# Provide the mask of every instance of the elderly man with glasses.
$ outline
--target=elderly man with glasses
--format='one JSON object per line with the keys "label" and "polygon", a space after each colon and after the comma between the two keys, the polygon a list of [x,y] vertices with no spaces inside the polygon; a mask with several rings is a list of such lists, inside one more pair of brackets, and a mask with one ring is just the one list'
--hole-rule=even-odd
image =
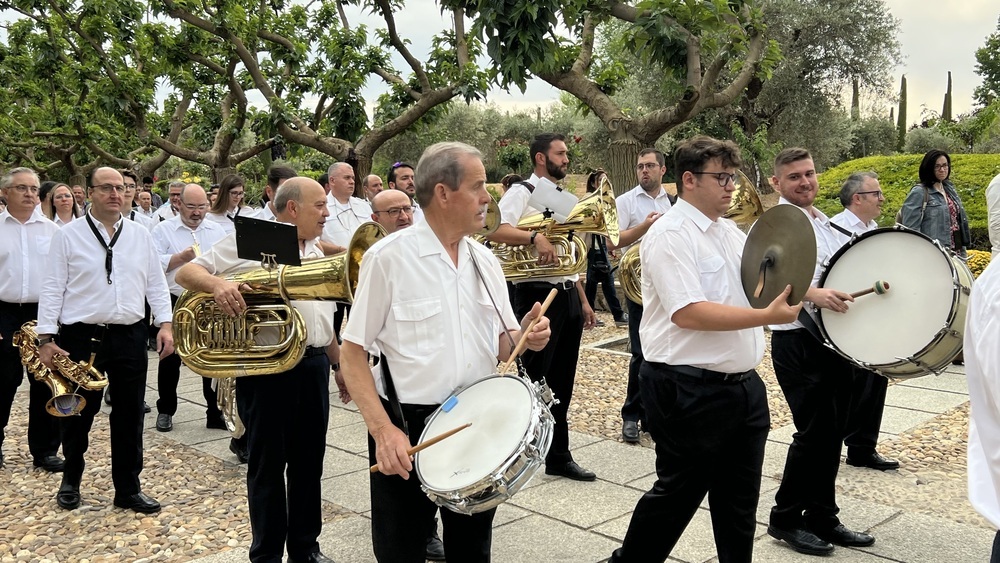
{"label": "elderly man with glasses", "polygon": [[164,221],[177,216],[180,212],[180,194],[186,184],[183,181],[175,180],[168,185],[169,200],[159,207],[156,214],[159,221]]}

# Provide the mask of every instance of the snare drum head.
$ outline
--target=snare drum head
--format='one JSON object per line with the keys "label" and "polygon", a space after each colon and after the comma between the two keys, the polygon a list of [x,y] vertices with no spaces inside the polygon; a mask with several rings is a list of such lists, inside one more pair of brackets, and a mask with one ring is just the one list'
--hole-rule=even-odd
{"label": "snare drum head", "polygon": [[469,422],[472,426],[416,454],[415,463],[418,475],[427,488],[439,491],[453,491],[473,484],[494,472],[517,451],[529,428],[535,397],[525,382],[516,377],[494,376],[478,381],[457,394],[457,403],[448,413],[439,408],[432,417],[420,438],[421,442]]}
{"label": "snare drum head", "polygon": [[952,264],[946,254],[925,236],[909,231],[888,229],[869,232],[855,240],[836,254],[820,279],[820,286],[850,293],[872,287],[878,279],[889,283],[889,291],[883,295],[871,294],[858,297],[844,315],[821,308],[820,315],[825,333],[840,352],[858,362],[876,365],[892,364],[900,359],[913,357],[932,342],[936,334],[944,328],[953,309],[955,285]]}

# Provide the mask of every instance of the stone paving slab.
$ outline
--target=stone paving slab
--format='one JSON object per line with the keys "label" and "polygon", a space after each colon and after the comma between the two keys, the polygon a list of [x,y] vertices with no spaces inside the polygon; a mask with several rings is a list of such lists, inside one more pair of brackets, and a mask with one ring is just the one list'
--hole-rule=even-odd
{"label": "stone paving slab", "polygon": [[567,479],[557,479],[535,487],[524,489],[508,502],[514,505],[552,518],[556,518],[578,527],[589,528],[632,511],[641,493],[631,488],[600,480],[593,482],[580,482]]}
{"label": "stone paving slab", "polygon": [[624,484],[644,476],[649,476],[655,472],[655,453],[653,449],[635,445],[627,445],[607,440],[603,440],[573,450],[574,459],[583,467],[595,472],[598,478],[619,484]]}
{"label": "stone paving slab", "polygon": [[893,519],[876,527],[873,531],[876,535],[878,541],[866,551],[899,561],[916,562],[950,561],[955,562],[984,562],[989,561],[994,537],[997,532],[971,526],[958,524],[949,520],[924,515],[903,513]]}
{"label": "stone paving slab", "polygon": [[369,478],[369,472],[367,468],[362,470],[334,477],[324,478],[321,482],[323,499],[357,513],[362,513],[371,510]]}
{"label": "stone paving slab", "polygon": [[957,393],[962,394],[967,396],[967,380],[964,371],[952,372],[948,371],[940,375],[929,375],[916,378],[898,381],[895,385],[906,387],[912,387]]}
{"label": "stone paving slab", "polygon": [[520,520],[494,528],[492,549],[493,559],[499,563],[573,563],[598,562],[606,560],[614,549],[618,547],[619,542],[581,529],[561,521],[538,515],[534,515]]}
{"label": "stone paving slab", "polygon": [[356,472],[364,469],[368,467],[368,463],[367,456],[362,456],[336,448],[328,447],[324,456],[323,473],[323,478],[329,478]]}
{"label": "stone paving slab", "polygon": [[895,385],[887,391],[886,406],[893,406],[926,412],[934,414],[939,414],[958,406],[968,401],[968,396],[958,393],[942,392],[930,389]]}
{"label": "stone paving slab", "polygon": [[884,409],[882,421],[880,428],[881,432],[895,435],[900,434],[910,429],[923,423],[934,415],[922,409],[904,408],[897,406],[887,404]]}

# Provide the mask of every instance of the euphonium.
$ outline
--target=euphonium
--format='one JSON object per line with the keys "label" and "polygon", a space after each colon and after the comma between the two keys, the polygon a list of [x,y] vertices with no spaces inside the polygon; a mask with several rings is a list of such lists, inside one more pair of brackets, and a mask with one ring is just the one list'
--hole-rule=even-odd
{"label": "euphonium", "polygon": [[557,261],[552,265],[540,266],[534,248],[507,244],[495,244],[492,250],[501,263],[502,269],[507,280],[520,280],[529,278],[572,275],[585,271],[587,264],[587,246],[577,234],[588,232],[607,237],[616,245],[619,239],[619,229],[613,189],[609,180],[603,176],[597,190],[582,197],[562,224],[541,214],[530,215],[518,222],[517,229],[541,232],[556,249]]}
{"label": "euphonium", "polygon": [[185,291],[178,300],[173,313],[173,327],[176,350],[184,363],[194,372],[207,377],[232,377],[278,373],[289,370],[301,360],[306,346],[306,330],[302,317],[289,301],[296,300],[324,300],[352,303],[361,261],[366,250],[387,233],[378,223],[370,222],[359,226],[345,252],[332,256],[306,261],[300,266],[280,266],[274,269],[261,268],[227,276],[228,280],[251,287],[243,295],[248,309],[239,316],[230,317],[223,313],[209,293]]}
{"label": "euphonium", "polygon": [[[732,220],[741,226],[750,226],[763,212],[763,206],[752,181],[741,171],[737,171],[736,189],[733,193],[729,207],[723,216]],[[639,256],[639,247],[640,243],[636,243],[623,254],[619,264],[619,281],[626,297],[637,304],[642,305],[641,280],[641,266]]]}
{"label": "euphonium", "polygon": [[61,354],[55,354],[52,359],[56,370],[52,371],[41,362],[38,350],[34,344],[37,336],[36,321],[30,321],[22,326],[20,330],[14,333],[13,343],[19,350],[22,363],[35,379],[44,383],[51,389],[53,396],[46,404],[46,409],[52,416],[63,417],[79,414],[86,405],[86,398],[74,392],[79,388],[97,392],[107,386],[107,378],[93,367],[92,363],[76,362]]}
{"label": "euphonium", "polygon": [[217,381],[217,405],[221,413],[226,426],[233,438],[239,439],[244,435],[245,428],[239,415],[235,395],[236,389],[235,378],[219,378]]}

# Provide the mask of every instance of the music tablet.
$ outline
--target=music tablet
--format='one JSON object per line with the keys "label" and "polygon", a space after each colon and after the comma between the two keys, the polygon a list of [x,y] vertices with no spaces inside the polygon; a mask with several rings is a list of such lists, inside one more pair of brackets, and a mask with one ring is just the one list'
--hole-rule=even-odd
{"label": "music tablet", "polygon": [[236,233],[237,249],[239,258],[247,260],[262,261],[271,255],[277,264],[301,266],[297,233],[297,228],[293,225],[242,216],[237,216],[234,220]]}

